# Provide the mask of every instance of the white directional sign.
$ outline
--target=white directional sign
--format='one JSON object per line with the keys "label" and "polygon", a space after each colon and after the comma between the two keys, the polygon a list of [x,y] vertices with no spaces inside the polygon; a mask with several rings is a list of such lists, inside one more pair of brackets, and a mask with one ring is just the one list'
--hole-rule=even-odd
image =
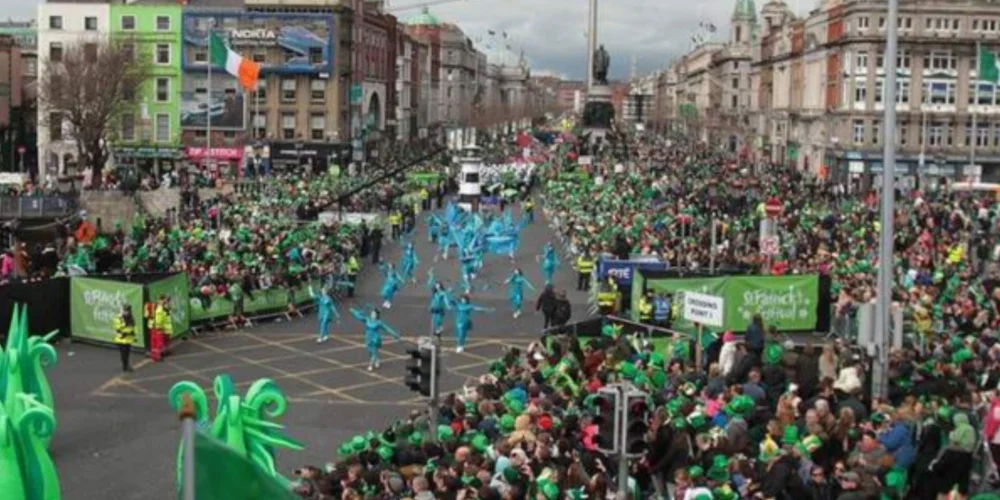
{"label": "white directional sign", "polygon": [[695,292],[685,291],[683,295],[683,316],[685,320],[707,326],[719,328],[723,327],[724,311],[724,301],[722,297],[714,296]]}

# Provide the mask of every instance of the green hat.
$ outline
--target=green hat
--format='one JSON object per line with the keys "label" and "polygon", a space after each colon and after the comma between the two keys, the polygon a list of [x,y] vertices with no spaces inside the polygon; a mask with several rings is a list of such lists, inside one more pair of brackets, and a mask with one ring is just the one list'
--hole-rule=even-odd
{"label": "green hat", "polygon": [[351,446],[355,452],[364,451],[368,446],[368,442],[364,437],[359,435],[352,438],[351,442]]}
{"label": "green hat", "polygon": [[423,433],[420,431],[415,431],[407,437],[408,443],[413,446],[420,446],[423,441]]}
{"label": "green hat", "polygon": [[696,410],[690,414],[687,418],[687,422],[696,430],[703,428],[707,422],[706,416],[700,411]]}
{"label": "green hat", "polygon": [[487,437],[483,434],[479,432],[475,432],[470,440],[470,444],[476,451],[480,453],[484,453],[488,450],[489,446],[489,441]]}
{"label": "green hat", "polygon": [[650,353],[649,362],[650,366],[651,366],[663,369],[665,362],[663,355],[657,352]]}
{"label": "green hat", "polygon": [[542,368],[541,368],[540,372],[543,378],[545,379],[549,379],[555,370],[550,366],[546,366]]}
{"label": "green hat", "polygon": [[515,425],[515,417],[510,414],[506,414],[501,417],[499,422],[499,426],[502,432],[507,433],[513,432]]}
{"label": "green hat", "polygon": [[685,428],[687,424],[686,420],[682,417],[672,418],[672,425],[677,429],[683,429]]}
{"label": "green hat", "polygon": [[793,425],[787,425],[784,429],[782,440],[782,444],[792,446],[798,443],[799,437],[799,432],[797,426]]}
{"label": "green hat", "polygon": [[822,447],[823,441],[817,436],[811,434],[802,439],[802,441],[796,445],[798,451],[805,456],[809,457],[820,448]]}
{"label": "green hat", "polygon": [[701,466],[695,465],[688,469],[689,476],[693,479],[700,478],[704,476],[704,470]]}
{"label": "green hat", "polygon": [[502,473],[504,480],[508,483],[512,483],[518,481],[520,477],[519,471],[513,467],[509,466],[504,468]]}
{"label": "green hat", "polygon": [[679,391],[683,394],[689,397],[693,397],[697,392],[697,388],[695,384],[690,382],[686,382],[680,386]]}
{"label": "green hat", "polygon": [[777,343],[770,343],[765,349],[763,360],[765,364],[772,365],[780,363],[783,355],[783,347]]}
{"label": "green hat", "polygon": [[728,414],[745,417],[754,411],[756,405],[751,397],[744,395],[734,397],[726,406],[725,410]]}
{"label": "green hat", "polygon": [[885,481],[885,488],[891,492],[903,493],[905,486],[907,483],[906,472],[896,468],[894,468],[886,474]]}
{"label": "green hat", "polygon": [[619,371],[623,377],[630,380],[635,378],[638,372],[638,371],[634,364],[627,362],[623,362],[619,367]]}
{"label": "green hat", "polygon": [[445,425],[439,425],[437,431],[438,441],[451,441],[454,437],[454,433],[453,429],[449,426]]}
{"label": "green hat", "polygon": [[432,457],[428,459],[424,467],[424,473],[432,473],[437,470],[437,459]]}
{"label": "green hat", "polygon": [[394,452],[392,448],[388,446],[378,446],[377,452],[380,457],[383,461],[391,461],[394,454]]}
{"label": "green hat", "polygon": [[524,410],[524,404],[520,400],[516,399],[510,399],[506,402],[506,406],[509,413],[508,415],[520,415]]}
{"label": "green hat", "polygon": [[352,446],[350,442],[342,443],[338,449],[338,454],[345,457],[353,454]]}
{"label": "green hat", "polygon": [[393,448],[396,446],[396,436],[395,432],[391,428],[381,434],[379,437],[379,441],[381,445]]}
{"label": "green hat", "polygon": [[537,481],[538,492],[541,493],[546,500],[559,500],[559,490],[558,486],[548,479],[546,479]]}
{"label": "green hat", "polygon": [[707,473],[708,479],[720,483],[728,481],[729,477],[729,463],[728,458],[724,455],[715,455],[713,458],[713,462]]}
{"label": "green hat", "polygon": [[712,493],[713,496],[713,500],[737,500],[738,496],[737,492],[733,490],[729,483],[721,486],[714,489]]}

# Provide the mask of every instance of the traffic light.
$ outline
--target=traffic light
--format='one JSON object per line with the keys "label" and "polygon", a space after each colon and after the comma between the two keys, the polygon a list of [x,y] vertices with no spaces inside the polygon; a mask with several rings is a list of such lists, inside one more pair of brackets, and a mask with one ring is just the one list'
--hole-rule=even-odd
{"label": "traffic light", "polygon": [[597,412],[595,423],[598,427],[598,431],[595,440],[598,450],[608,453],[617,453],[619,448],[619,421],[620,411],[618,403],[618,394],[617,390],[607,391],[603,391],[596,395],[595,406]]}
{"label": "traffic light", "polygon": [[418,392],[424,396],[431,397],[432,382],[431,377],[433,351],[428,349],[422,349],[417,348],[406,350],[411,359],[406,364],[407,374],[404,381],[411,391]]}
{"label": "traffic light", "polygon": [[646,439],[646,435],[649,429],[649,409],[646,394],[642,393],[634,393],[628,395],[628,413],[626,435],[626,455],[641,455],[648,451],[648,443]]}

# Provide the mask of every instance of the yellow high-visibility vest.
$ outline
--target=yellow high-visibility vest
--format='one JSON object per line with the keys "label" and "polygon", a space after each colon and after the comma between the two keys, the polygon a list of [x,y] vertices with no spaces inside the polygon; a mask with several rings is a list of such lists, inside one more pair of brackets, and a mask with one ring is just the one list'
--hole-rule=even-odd
{"label": "yellow high-visibility vest", "polygon": [[592,273],[594,268],[594,261],[580,256],[577,260],[576,266],[579,272],[587,274]]}

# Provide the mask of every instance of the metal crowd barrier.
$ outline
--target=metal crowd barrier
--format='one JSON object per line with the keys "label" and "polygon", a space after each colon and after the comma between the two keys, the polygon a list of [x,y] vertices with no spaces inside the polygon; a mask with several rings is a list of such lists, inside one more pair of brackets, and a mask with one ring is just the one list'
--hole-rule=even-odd
{"label": "metal crowd barrier", "polygon": [[75,200],[67,196],[0,196],[0,218],[9,219],[18,219],[61,218],[70,216],[75,213],[76,205]]}

